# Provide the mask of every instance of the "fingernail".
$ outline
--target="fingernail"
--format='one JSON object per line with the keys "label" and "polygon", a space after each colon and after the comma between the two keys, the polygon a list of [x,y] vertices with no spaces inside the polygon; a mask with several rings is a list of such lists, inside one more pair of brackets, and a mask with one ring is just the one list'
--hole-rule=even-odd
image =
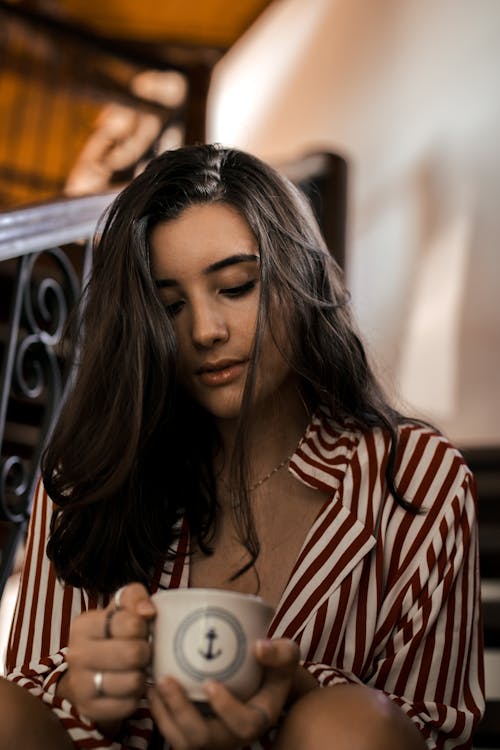
{"label": "fingernail", "polygon": [[145,599],[138,602],[136,606],[136,610],[137,614],[147,616],[155,614],[156,611],[153,604],[149,600]]}
{"label": "fingernail", "polygon": [[257,642],[257,646],[259,650],[263,653],[265,653],[263,652],[269,653],[272,651],[273,647],[272,641],[269,639],[259,639]]}

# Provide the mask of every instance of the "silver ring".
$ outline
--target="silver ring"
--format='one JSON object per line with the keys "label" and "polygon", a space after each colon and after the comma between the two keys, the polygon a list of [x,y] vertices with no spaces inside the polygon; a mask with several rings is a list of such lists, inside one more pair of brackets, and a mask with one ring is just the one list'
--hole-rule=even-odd
{"label": "silver ring", "polygon": [[93,683],[97,699],[104,696],[103,685],[103,674],[100,670],[93,673]]}
{"label": "silver ring", "polygon": [[114,602],[116,610],[120,610],[121,608],[121,597],[122,593],[125,588],[125,586],[123,586],[116,591],[114,595]]}

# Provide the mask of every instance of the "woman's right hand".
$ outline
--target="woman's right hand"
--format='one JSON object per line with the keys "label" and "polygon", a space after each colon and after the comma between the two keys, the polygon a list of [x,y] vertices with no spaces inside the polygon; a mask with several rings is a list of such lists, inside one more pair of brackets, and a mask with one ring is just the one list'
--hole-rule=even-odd
{"label": "woman's right hand", "polygon": [[69,700],[80,713],[92,720],[107,734],[115,734],[122,720],[134,712],[146,690],[146,668],[150,662],[149,623],[155,616],[155,608],[144,585],[133,583],[121,589],[119,610],[113,599],[106,609],[87,611],[76,618],[71,625],[67,656],[68,669],[59,682],[56,693]]}

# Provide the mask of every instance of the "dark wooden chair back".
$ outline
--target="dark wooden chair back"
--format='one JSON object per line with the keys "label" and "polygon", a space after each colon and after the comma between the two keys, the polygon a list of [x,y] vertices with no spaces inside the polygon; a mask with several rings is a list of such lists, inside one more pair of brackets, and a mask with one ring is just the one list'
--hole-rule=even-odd
{"label": "dark wooden chair back", "polygon": [[[465,457],[476,478],[478,491],[479,543],[481,576],[483,595],[482,599],[487,678],[500,657],[500,446],[489,446],[462,449]],[[498,694],[494,695],[489,694],[488,686],[491,681],[487,679],[487,699],[485,715],[476,732],[474,743],[476,750],[484,748],[500,748],[500,698]]]}

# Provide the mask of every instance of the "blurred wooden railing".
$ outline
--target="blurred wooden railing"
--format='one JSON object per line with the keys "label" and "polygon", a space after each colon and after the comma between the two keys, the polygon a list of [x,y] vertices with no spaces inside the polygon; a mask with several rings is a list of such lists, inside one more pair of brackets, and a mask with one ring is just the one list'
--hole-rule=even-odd
{"label": "blurred wooden railing", "polygon": [[[0,208],[11,208],[57,197],[64,192],[66,181],[101,122],[103,111],[112,106],[129,121],[133,137],[138,121],[157,122],[139,143],[140,152],[119,163],[115,172],[110,175],[111,187],[130,180],[138,161],[153,156],[162,141],[173,141],[172,145],[204,141],[207,94],[213,67],[222,55],[222,51],[209,48],[159,43],[134,42],[101,37],[86,28],[52,17],[48,8],[46,13],[34,10],[27,5],[0,0]],[[106,190],[107,185],[91,191]],[[144,74],[153,75],[144,82]]]}

